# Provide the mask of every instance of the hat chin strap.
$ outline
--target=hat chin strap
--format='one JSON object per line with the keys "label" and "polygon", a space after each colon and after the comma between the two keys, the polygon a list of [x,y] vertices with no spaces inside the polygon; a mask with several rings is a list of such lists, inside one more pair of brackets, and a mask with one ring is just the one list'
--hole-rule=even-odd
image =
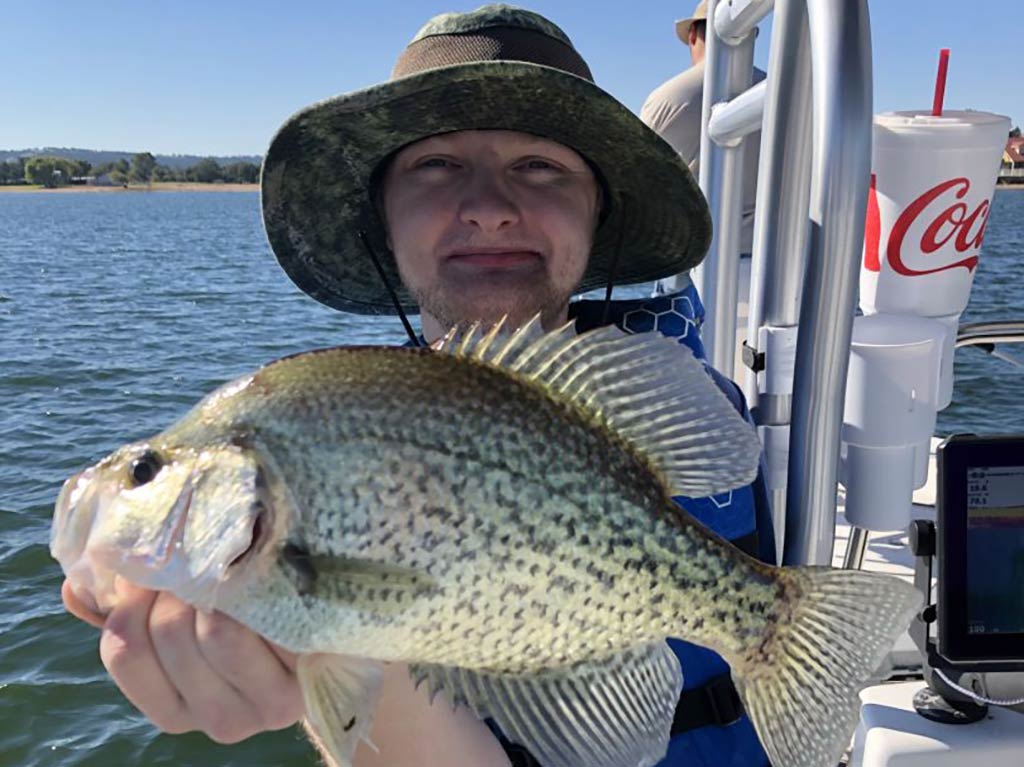
{"label": "hat chin strap", "polygon": [[396,292],[388,280],[377,255],[373,249],[364,230],[359,230],[358,236],[371,260],[390,298],[413,345],[419,348],[423,345],[411,325],[398,297]]}
{"label": "hat chin strap", "polygon": [[601,326],[607,325],[610,311],[611,299],[622,245],[623,235],[620,229],[620,231],[616,248],[609,266],[608,279],[605,295]]}

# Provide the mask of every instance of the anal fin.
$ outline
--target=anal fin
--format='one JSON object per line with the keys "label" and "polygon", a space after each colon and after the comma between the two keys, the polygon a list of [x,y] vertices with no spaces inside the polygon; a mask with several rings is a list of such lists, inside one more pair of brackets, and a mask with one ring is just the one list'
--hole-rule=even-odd
{"label": "anal fin", "polygon": [[638,647],[597,662],[589,661],[562,669],[548,670],[535,675],[517,676],[432,665],[413,666],[409,669],[416,683],[427,681],[432,695],[443,690],[453,703],[467,706],[479,717],[493,719],[509,739],[526,747],[544,767],[649,767],[664,758],[683,679],[677,658],[664,641]]}

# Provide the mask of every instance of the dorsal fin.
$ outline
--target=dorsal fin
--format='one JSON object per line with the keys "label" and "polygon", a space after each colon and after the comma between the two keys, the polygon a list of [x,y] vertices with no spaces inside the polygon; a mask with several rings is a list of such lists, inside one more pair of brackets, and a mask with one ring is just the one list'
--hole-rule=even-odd
{"label": "dorsal fin", "polygon": [[687,347],[657,333],[630,335],[611,325],[577,335],[571,322],[549,333],[542,333],[538,316],[529,322],[509,335],[502,320],[481,336],[478,324],[462,334],[452,331],[432,348],[501,368],[542,388],[551,396],[568,401],[627,441],[661,472],[672,494],[703,498],[751,483],[757,474],[760,445],[753,427],[745,421]]}

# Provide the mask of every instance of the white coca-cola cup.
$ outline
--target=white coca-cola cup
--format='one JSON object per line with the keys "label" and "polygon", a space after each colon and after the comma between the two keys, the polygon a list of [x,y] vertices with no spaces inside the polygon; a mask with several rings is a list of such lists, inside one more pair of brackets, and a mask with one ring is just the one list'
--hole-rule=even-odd
{"label": "white coca-cola cup", "polygon": [[985,112],[945,111],[942,116],[910,111],[878,114],[874,117],[872,174],[865,228],[865,241],[860,280],[860,306],[865,314],[890,313],[939,318],[951,329],[942,356],[940,378],[940,408],[947,406],[952,394],[952,361],[958,317],[967,305],[991,206],[1001,156],[1010,128],[1010,118]]}

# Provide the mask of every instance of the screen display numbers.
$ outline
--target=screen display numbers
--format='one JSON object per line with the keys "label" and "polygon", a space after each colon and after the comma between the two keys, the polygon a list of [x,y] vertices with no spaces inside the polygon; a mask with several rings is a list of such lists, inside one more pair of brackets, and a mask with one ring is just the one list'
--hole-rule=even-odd
{"label": "screen display numbers", "polygon": [[967,630],[970,634],[1015,633],[1024,632],[1024,510],[1024,466],[971,466],[967,472],[967,592]]}

